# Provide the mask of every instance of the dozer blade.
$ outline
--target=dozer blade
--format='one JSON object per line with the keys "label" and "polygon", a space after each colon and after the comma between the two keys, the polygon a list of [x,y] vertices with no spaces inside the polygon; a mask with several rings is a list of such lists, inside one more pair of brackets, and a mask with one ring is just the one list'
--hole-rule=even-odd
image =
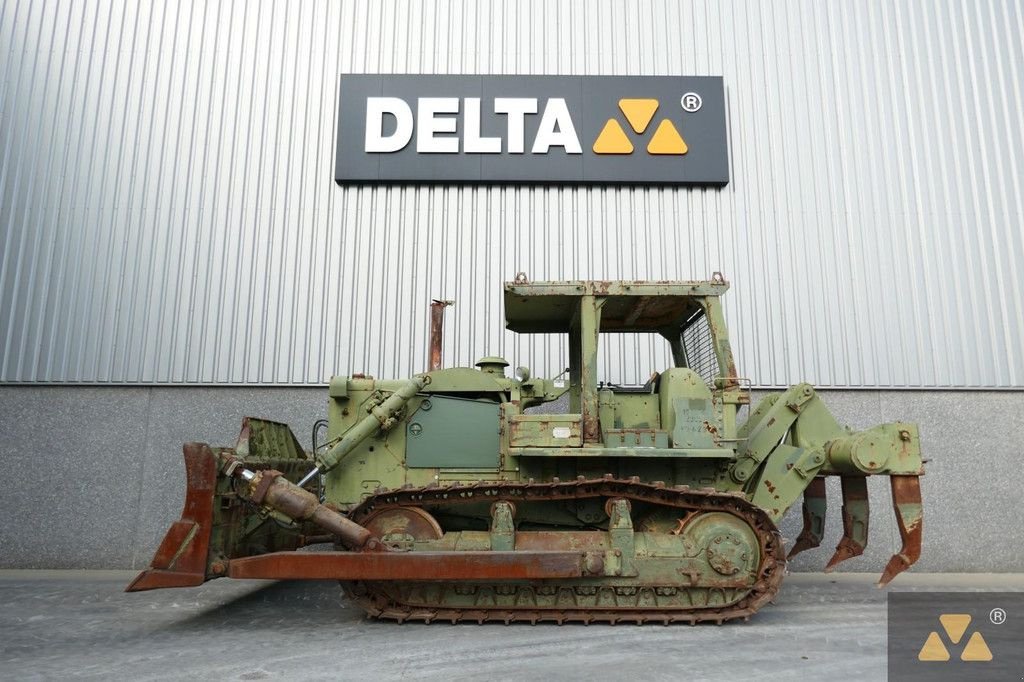
{"label": "dozer blade", "polygon": [[899,574],[914,564],[921,555],[923,512],[919,475],[890,475],[893,503],[902,542],[901,550],[892,556],[877,585],[883,587]]}
{"label": "dozer blade", "polygon": [[803,528],[787,557],[791,559],[802,551],[818,547],[822,540],[827,507],[825,478],[821,477],[815,477],[803,492]]}
{"label": "dozer blade", "polygon": [[[204,443],[187,443],[183,449],[187,485],[181,518],[171,525],[159,546],[148,569],[141,572],[125,589],[129,592],[175,587],[192,587],[226,574],[228,560],[276,551],[293,550],[324,534],[314,519],[289,525],[274,517],[257,509],[259,503],[239,495],[236,486],[238,475],[248,461],[262,472],[267,484],[260,493],[266,495],[275,479],[270,472],[294,481],[307,474],[312,465],[287,425],[246,416],[235,448],[212,448]],[[318,505],[310,505],[308,511],[319,519],[323,514]]]}
{"label": "dozer blade", "polygon": [[869,513],[869,506],[866,476],[841,476],[843,502],[842,513],[844,534],[839,543],[834,554],[825,567],[825,572],[832,572],[842,561],[861,555],[867,544]]}
{"label": "dozer blade", "polygon": [[126,587],[125,591],[130,592],[169,587],[188,587],[200,585],[204,582],[212,524],[214,494],[217,476],[217,461],[208,445],[199,443],[187,443],[183,448],[187,479],[187,492],[181,519],[175,522],[168,531],[156,552],[149,568],[143,571]]}

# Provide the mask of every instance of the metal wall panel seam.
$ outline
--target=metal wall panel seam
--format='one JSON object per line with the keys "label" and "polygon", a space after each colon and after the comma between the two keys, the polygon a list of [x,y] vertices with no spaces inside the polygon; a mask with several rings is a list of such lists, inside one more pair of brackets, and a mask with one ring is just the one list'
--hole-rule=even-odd
{"label": "metal wall panel seam", "polygon": [[[983,146],[984,140],[979,126],[965,128],[968,134],[973,130],[977,135],[979,144],[975,147],[981,156],[980,171],[976,166],[977,159],[973,153],[969,155],[969,170],[971,178],[972,201],[975,217],[979,224],[983,224],[982,211],[982,198],[979,194],[978,185],[978,175],[983,176],[986,186],[990,181],[987,170],[988,163],[986,151]],[[980,292],[975,292],[975,301],[979,293],[984,302],[985,321],[988,327],[988,337],[991,352],[986,356],[991,359],[990,371],[994,375],[998,373],[999,348],[997,342],[995,311],[996,307],[992,300],[993,295],[989,288],[982,286]],[[978,79],[975,69],[974,46],[970,38],[970,18],[962,14],[967,10],[962,6],[960,25],[965,29],[964,36],[964,46],[968,59],[968,76],[971,84],[977,83]],[[989,273],[990,269],[985,246],[981,245],[974,254],[978,256],[980,266],[975,272]],[[982,114],[978,109],[978,97],[970,97],[970,101],[974,103],[974,116],[965,116],[966,121],[977,121]],[[958,77],[963,78],[962,63],[958,61]],[[990,198],[986,190],[985,204],[990,207]],[[962,95],[964,88],[964,82],[960,81]],[[993,381],[995,377],[990,375],[989,381]],[[961,101],[967,98],[961,97]]]}
{"label": "metal wall panel seam", "polygon": [[[17,256],[9,267],[8,262],[14,249],[12,240],[16,232],[13,228],[15,217],[13,207],[17,204],[22,173],[22,166],[20,161],[23,156],[28,135],[26,130],[19,138],[18,150],[13,156],[13,180],[10,192],[11,198],[11,210],[8,223],[5,227],[4,250],[0,257],[0,287],[10,287],[12,292],[10,306],[10,321],[7,331],[4,335],[4,358],[10,357],[11,345],[14,329],[17,325],[18,302],[17,295],[19,289],[24,245],[28,238],[23,224],[19,233],[16,252]],[[0,172],[0,198],[5,197],[8,190],[8,182],[11,175],[12,157],[18,110],[22,98],[16,97],[13,103],[12,109],[13,113],[8,124],[10,129],[4,144],[2,168]],[[37,81],[35,72],[40,50],[35,49],[32,56],[32,66],[29,72],[29,87],[28,96],[24,98],[25,108],[25,120],[28,120],[35,87]],[[30,45],[26,44],[20,59],[15,91],[20,94],[22,78],[26,70]],[[43,14],[41,10],[39,17],[35,40],[37,46],[43,34]],[[26,205],[23,209],[26,221],[30,208]],[[26,25],[31,21],[31,5]],[[7,276],[13,269],[13,274],[8,281]],[[20,357],[16,364],[16,372],[20,363]]]}
{"label": "metal wall panel seam", "polygon": [[[0,381],[305,384],[354,366],[389,375],[413,372],[421,360],[427,297],[441,295],[464,299],[451,314],[446,362],[464,364],[496,349],[545,371],[565,356],[554,338],[516,339],[501,331],[499,281],[523,267],[534,277],[691,277],[723,268],[736,285],[726,304],[740,364],[762,386],[808,378],[822,385],[1020,387],[1023,358],[1016,343],[1024,315],[1019,269],[1021,196],[1020,105],[1020,8],[1006,3],[842,6],[778,2],[756,7],[731,3],[478,3],[445,2],[237,4],[211,10],[165,3],[4,6],[3,112],[3,262],[0,266],[0,312],[6,325]],[[430,73],[722,73],[726,78],[732,182],[725,190],[518,188],[340,188],[330,185],[338,74],[348,71]],[[604,369],[634,379],[658,353],[651,343],[623,339],[610,345]],[[408,276],[380,284],[389,299],[403,302],[405,315],[388,317],[362,300],[355,285],[383,267],[400,269]],[[330,289],[317,284],[340,265],[349,269]],[[612,246],[631,225],[632,239]],[[806,279],[826,280],[808,292]]]}
{"label": "metal wall panel seam", "polygon": [[[18,360],[15,372],[16,376],[24,376],[26,354],[31,356],[28,364],[30,368],[35,368],[38,361],[39,343],[30,351],[27,346],[38,306],[32,306],[38,289],[42,289],[40,293],[44,298],[46,294],[46,285],[36,286],[36,270],[39,265],[42,237],[48,226],[44,225],[44,220],[50,215],[51,207],[41,202],[36,208],[35,237],[28,271],[24,321],[22,326],[17,354]],[[41,196],[47,196],[52,174],[56,145],[51,143],[45,155],[46,159]],[[53,18],[53,29],[51,33],[45,73],[49,74],[54,52],[57,33],[59,12],[55,12]],[[56,91],[60,93],[63,80],[66,54],[62,49]],[[42,266],[43,275],[42,280],[46,283],[50,260],[46,259]],[[37,133],[37,143],[42,135],[44,116],[38,116],[39,126]],[[47,101],[49,78],[44,86],[42,100]],[[71,14],[69,9],[65,26],[66,37]],[[54,106],[54,121],[51,125],[51,130],[55,129],[57,108]],[[40,312],[37,328],[41,328],[44,322]],[[33,185],[39,173],[37,169],[32,175]],[[28,224],[29,212],[26,212],[25,224]],[[31,201],[32,189],[26,193]],[[37,158],[42,159],[43,154],[39,154]]]}
{"label": "metal wall panel seam", "polygon": [[[1015,377],[1019,372],[1012,349],[1019,337],[1012,334],[1011,324],[1014,320],[1021,321],[1024,317],[1024,309],[1021,305],[1020,292],[1012,289],[1000,296],[1002,319],[1002,330],[1006,345],[1007,368],[1009,377]],[[993,88],[985,88],[989,117],[988,131],[995,137],[995,131],[1002,129],[1009,130],[1009,116],[1005,100],[1006,94],[1005,87],[1001,88],[1003,117],[1005,125],[1000,127],[995,117],[996,107],[993,101]],[[1010,258],[1005,259],[1010,278],[1005,279],[1002,275],[1002,258],[996,253],[997,273],[997,282],[1022,282],[1016,260],[1012,255],[1013,240],[1012,231],[1008,233]],[[992,59],[997,75],[994,80],[991,73],[992,67],[989,62],[989,50],[982,49],[982,55],[987,77],[986,82],[995,82],[1005,86],[1001,59]],[[1009,190],[1000,183],[998,188],[1002,206],[1001,214],[1007,226],[1013,224],[1013,218],[1008,205]],[[1003,154],[994,154],[997,176],[1002,179],[1007,178]],[[991,186],[987,186],[992,216],[998,212],[992,204],[996,201],[991,196]],[[979,25],[982,21],[981,4],[975,4],[974,9]],[[1006,146],[1008,152],[1016,162],[1017,150],[1012,144]],[[992,230],[992,245],[999,243],[999,236]],[[1012,188],[1012,193],[1019,196],[1020,190],[1019,185]],[[1009,298],[1012,299],[1014,309],[1011,314]],[[1001,143],[997,140],[992,139],[992,147]],[[1015,178],[1017,174],[1014,170],[1009,176]],[[992,221],[989,227],[995,227]],[[991,0],[988,5],[991,10]],[[989,27],[995,29],[994,24]]]}
{"label": "metal wall panel seam", "polygon": [[[61,318],[57,315],[64,292],[63,287],[67,270],[68,253],[71,236],[66,230],[62,232],[59,228],[65,215],[65,190],[68,186],[67,177],[71,157],[72,137],[69,130],[65,135],[55,206],[57,210],[54,219],[57,229],[54,246],[56,253],[56,243],[61,243],[56,266],[55,283],[47,288],[43,309],[44,316],[51,310],[51,291],[52,293],[52,311],[49,315],[50,321],[48,339],[42,341],[46,348],[46,362],[43,372],[43,377],[50,377],[56,364],[64,365],[64,356],[57,353],[59,322]],[[67,120],[73,120],[79,80],[75,76],[78,72],[81,61],[81,50],[75,50],[69,92],[67,96]],[[79,36],[84,27],[86,9],[82,7],[81,21],[78,26]],[[67,35],[67,44],[71,44],[70,13],[69,11],[69,27]],[[60,110],[59,98],[55,108],[55,121]],[[62,370],[58,376],[64,375]]]}
{"label": "metal wall panel seam", "polygon": [[[154,318],[153,312],[160,304],[153,302],[153,285],[158,265],[157,255],[159,246],[165,238],[169,238],[168,230],[161,232],[156,229],[161,217],[165,164],[170,107],[164,107],[171,99],[172,76],[174,68],[174,49],[168,58],[164,59],[165,51],[163,47],[166,32],[161,32],[157,41],[158,58],[154,78],[156,82],[153,93],[153,106],[149,123],[151,131],[160,130],[157,150],[158,168],[151,190],[148,174],[144,183],[142,197],[143,202],[150,201],[150,212],[153,230],[156,236],[150,246],[146,272],[151,275],[141,282],[139,299],[143,308],[138,347],[136,352],[140,360],[140,375],[151,380],[170,375],[162,373],[159,364],[160,357],[159,338],[154,339],[151,330],[154,324],[159,325],[163,310],[158,310]],[[173,29],[170,34],[172,45],[176,42],[180,23],[181,5],[173,14]],[[169,3],[163,5],[164,12],[161,26],[167,26],[167,11]],[[161,83],[166,83],[166,95],[161,99]],[[145,352],[155,342],[156,352]]]}
{"label": "metal wall panel seam", "polygon": [[[211,316],[215,323],[219,320],[227,284],[225,259],[228,249],[226,243],[217,248],[208,248],[204,272],[209,284],[207,296],[200,298],[200,310],[198,329],[192,333],[198,337],[198,359],[196,363],[198,378],[205,376],[217,376],[217,361],[219,354],[216,342],[222,336],[208,326]],[[207,136],[211,128],[216,126],[215,141],[216,149],[212,155],[213,175],[210,205],[206,213],[210,224],[208,229],[211,236],[222,226],[226,230],[230,213],[230,199],[224,199],[224,217],[221,221],[218,206],[222,197],[220,192],[223,173],[218,172],[226,135],[224,128],[227,110],[229,88],[227,76],[231,67],[231,35],[226,40],[221,77],[219,116],[212,122],[214,107],[214,91],[217,81],[217,70],[211,80],[208,97],[210,101],[206,126]],[[233,1],[217,5],[216,25],[221,26],[223,19],[222,10],[226,8],[229,20],[233,18],[236,3]],[[208,165],[211,160],[208,145],[202,173],[204,187],[200,201],[202,212],[206,193],[205,186],[208,182]],[[215,43],[214,54],[216,59],[220,42],[219,34]],[[215,267],[216,257],[220,254],[220,267]],[[231,149],[234,149],[236,135],[232,135]],[[230,197],[230,178],[229,187],[225,193]],[[243,61],[239,58],[239,71]],[[209,145],[208,135],[205,144]],[[237,108],[235,121],[237,127]],[[229,158],[234,158],[233,151]]]}
{"label": "metal wall panel seam", "polygon": [[[50,274],[60,233],[59,229],[60,201],[44,206],[40,212],[40,222],[36,228],[41,234],[43,229],[42,220],[44,216],[50,216],[53,227],[51,242],[47,249],[48,254],[43,265],[39,298],[41,303],[34,306],[38,312],[37,334],[39,338],[44,337],[45,333],[47,303],[50,295]],[[53,171],[56,160],[56,153],[59,147],[55,140],[51,140],[46,169],[47,182],[44,188],[48,190],[53,183],[58,193],[61,186],[60,177],[54,178]],[[57,100],[64,89],[65,66],[67,61],[67,51],[62,48],[57,83]],[[32,351],[29,374],[38,372],[44,343],[36,342]],[[66,45],[69,39],[72,14],[70,6],[66,5],[67,17],[64,27],[64,39],[61,44]],[[53,114],[50,126],[50,130],[56,130],[60,108],[56,103],[53,107]],[[23,331],[22,344],[26,344],[28,340],[28,324]],[[19,367],[14,374],[19,377],[24,376],[19,358]],[[30,303],[25,307],[32,308],[30,295]],[[51,51],[56,47],[51,42]],[[44,191],[44,195],[50,195],[49,191]],[[1,111],[4,104],[0,104]]]}

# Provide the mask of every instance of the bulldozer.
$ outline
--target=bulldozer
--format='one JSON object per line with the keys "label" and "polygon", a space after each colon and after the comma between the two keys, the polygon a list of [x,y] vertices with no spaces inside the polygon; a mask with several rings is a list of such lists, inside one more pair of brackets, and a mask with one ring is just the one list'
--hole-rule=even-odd
{"label": "bulldozer", "polygon": [[[380,380],[367,375],[336,376],[329,382],[327,434],[307,452],[286,424],[246,417],[235,447],[183,446],[188,489],[181,519],[173,523],[146,569],[127,587],[127,591],[196,586],[215,578],[338,580],[349,597],[371,616],[400,622],[713,623],[747,619],[775,597],[786,572],[787,558],[821,544],[825,525],[827,476],[840,478],[843,536],[825,570],[864,552],[868,533],[868,476],[888,475],[902,546],[882,572],[880,587],[916,562],[921,553],[922,511],[919,477],[924,473],[917,425],[896,421],[857,432],[838,423],[810,383],[800,383],[751,405],[751,383],[737,372],[721,302],[729,283],[717,272],[707,281],[595,281],[531,282],[522,274],[503,286],[506,328],[514,333],[554,335],[567,341],[568,369],[556,378],[534,378],[526,366],[507,377],[505,359],[486,356],[473,367],[440,368],[444,301],[433,304],[428,370],[405,380]],[[600,380],[599,346],[615,334],[631,334],[660,345],[671,366],[652,373],[645,385],[626,386]],[[803,528],[787,556],[777,523],[802,496]]]}

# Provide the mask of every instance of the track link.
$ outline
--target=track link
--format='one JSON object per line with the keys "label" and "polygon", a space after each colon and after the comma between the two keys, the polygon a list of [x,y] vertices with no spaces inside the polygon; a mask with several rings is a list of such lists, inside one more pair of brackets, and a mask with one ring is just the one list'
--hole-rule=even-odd
{"label": "track link", "polygon": [[[607,476],[602,479],[580,479],[570,482],[483,482],[467,485],[412,487],[377,492],[352,510],[350,517],[358,523],[374,511],[395,507],[452,507],[484,501],[543,502],[619,497],[688,512],[728,512],[745,520],[755,532],[760,542],[761,562],[749,590],[724,605],[618,607],[608,608],[572,608],[540,607],[534,605],[461,608],[452,608],[441,603],[425,608],[420,604],[406,604],[389,594],[384,584],[367,581],[342,583],[348,595],[372,617],[403,622],[512,622],[597,623],[722,623],[737,619],[746,620],[776,595],[785,573],[785,557],[780,533],[768,516],[739,493],[724,493],[711,488],[668,487],[660,483],[641,483],[638,478],[616,479]],[[680,583],[679,590],[699,587]]]}

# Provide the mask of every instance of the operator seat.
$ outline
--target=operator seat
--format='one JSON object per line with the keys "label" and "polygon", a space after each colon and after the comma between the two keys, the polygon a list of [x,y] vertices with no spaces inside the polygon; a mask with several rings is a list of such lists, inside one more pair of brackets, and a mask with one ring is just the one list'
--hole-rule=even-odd
{"label": "operator seat", "polygon": [[670,368],[661,373],[658,383],[659,407],[662,429],[669,432],[672,448],[704,449],[717,447],[706,426],[716,424],[712,393],[701,377],[693,370],[686,368]]}

